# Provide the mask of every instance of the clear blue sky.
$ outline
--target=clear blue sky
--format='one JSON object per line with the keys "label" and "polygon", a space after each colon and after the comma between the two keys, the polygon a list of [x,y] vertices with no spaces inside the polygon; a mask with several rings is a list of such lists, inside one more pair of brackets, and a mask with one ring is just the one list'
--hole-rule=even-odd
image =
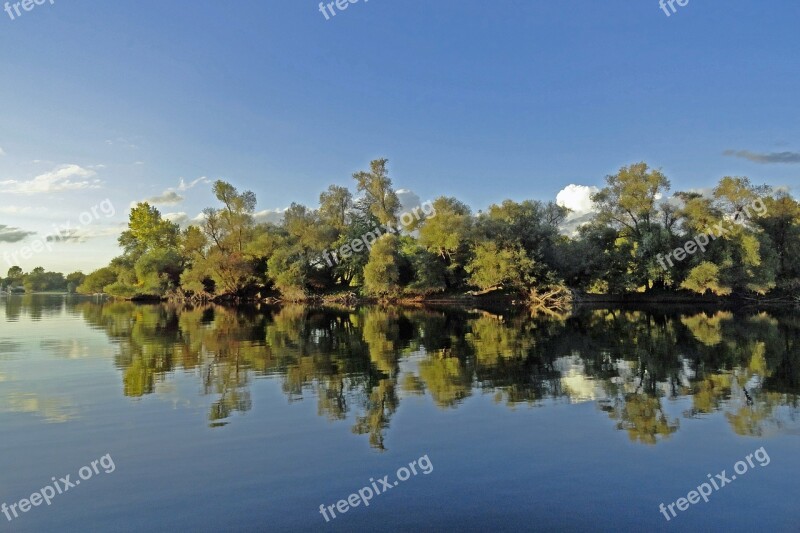
{"label": "clear blue sky", "polygon": [[[452,194],[478,209],[505,198],[550,200],[568,184],[600,185],[604,176],[625,164],[644,160],[668,173],[674,190],[709,187],[723,175],[749,175],[755,182],[800,186],[800,4],[795,0],[692,0],[667,18],[657,1],[536,0],[362,0],[327,21],[313,0],[209,2],[49,0],[14,19],[0,11],[0,272],[8,267],[2,256],[110,197],[118,213],[84,228],[85,243],[63,243],[21,264],[66,270],[99,267],[116,253],[113,235],[132,201],[158,196],[201,177],[222,178],[257,193],[260,209],[284,208],[293,201],[315,205],[319,192],[332,183],[351,185],[350,174],[367,166],[370,159],[387,156],[395,186],[412,190],[423,199]],[[208,184],[177,192],[183,201],[159,206],[163,213],[184,213],[191,218],[212,202]],[[723,155],[724,150],[742,150],[750,158]],[[38,234],[12,244],[19,232]]]}

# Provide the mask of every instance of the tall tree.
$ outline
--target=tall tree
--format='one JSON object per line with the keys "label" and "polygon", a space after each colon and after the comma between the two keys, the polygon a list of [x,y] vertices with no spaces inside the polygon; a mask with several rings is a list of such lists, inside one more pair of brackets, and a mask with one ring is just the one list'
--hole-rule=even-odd
{"label": "tall tree", "polygon": [[353,174],[353,178],[357,181],[357,190],[365,195],[364,199],[368,208],[381,224],[390,224],[397,227],[400,204],[398,196],[392,187],[392,182],[389,177],[387,167],[388,159],[383,158],[371,161],[369,172],[362,171]]}
{"label": "tall tree", "polygon": [[326,192],[320,193],[320,207],[319,212],[321,221],[335,228],[340,232],[345,231],[347,225],[350,212],[353,207],[353,200],[352,195],[347,188],[335,185],[331,185]]}

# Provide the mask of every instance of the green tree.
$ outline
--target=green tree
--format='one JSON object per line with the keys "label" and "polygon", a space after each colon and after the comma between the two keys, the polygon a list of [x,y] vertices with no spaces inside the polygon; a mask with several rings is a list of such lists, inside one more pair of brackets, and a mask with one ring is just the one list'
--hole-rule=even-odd
{"label": "green tree", "polygon": [[720,280],[720,268],[716,264],[706,261],[693,268],[681,285],[681,287],[704,295],[708,290],[717,295],[727,295],[732,292],[731,288],[723,286]]}
{"label": "green tree", "polygon": [[469,275],[469,283],[484,290],[505,287],[523,289],[531,286],[534,281],[532,274],[534,263],[523,249],[513,247],[501,248],[494,242],[486,241],[478,244],[475,249],[475,253],[473,258],[466,268]]}
{"label": "green tree", "polygon": [[200,227],[204,238],[196,231],[186,232],[181,239],[183,256],[191,266],[181,277],[181,288],[196,295],[207,296],[210,290],[217,296],[240,296],[250,286],[257,281],[256,266],[266,260],[251,244],[257,236],[256,224],[253,217],[256,206],[256,195],[250,191],[239,192],[234,186],[218,179],[213,186],[213,191],[217,200],[223,205],[220,209],[206,208],[203,212],[203,220]]}
{"label": "green tree", "polygon": [[399,291],[399,276],[398,263],[400,259],[398,248],[398,237],[392,234],[385,234],[377,240],[370,251],[369,260],[364,270],[364,286],[367,293],[374,296],[396,296]]}
{"label": "green tree", "polygon": [[353,200],[352,195],[347,188],[335,185],[331,185],[326,192],[320,193],[320,207],[319,212],[321,221],[341,232],[345,231],[348,223],[348,219],[353,206]]}
{"label": "green tree", "polygon": [[398,221],[398,212],[400,208],[400,204],[397,194],[392,188],[392,182],[388,175],[387,165],[388,159],[383,158],[374,160],[370,163],[370,170],[354,173],[352,177],[356,180],[358,191],[364,193],[364,201],[367,208],[381,223],[396,226]]}
{"label": "green tree", "polygon": [[77,288],[77,292],[81,294],[97,294],[105,292],[105,287],[109,286],[117,281],[117,274],[111,267],[103,267],[87,275],[82,284]]}
{"label": "green tree", "polygon": [[[606,187],[591,196],[597,210],[596,220],[599,224],[611,227],[618,231],[618,237],[615,241],[615,247],[623,247],[623,255],[628,257],[625,266],[632,286],[648,289],[652,287],[655,277],[660,277],[661,271],[656,264],[656,257],[660,251],[667,251],[664,246],[665,232],[658,222],[658,200],[669,190],[670,182],[660,170],[652,169],[645,163],[641,162],[620,169],[618,173],[606,177]],[[616,253],[617,258],[623,257]]]}

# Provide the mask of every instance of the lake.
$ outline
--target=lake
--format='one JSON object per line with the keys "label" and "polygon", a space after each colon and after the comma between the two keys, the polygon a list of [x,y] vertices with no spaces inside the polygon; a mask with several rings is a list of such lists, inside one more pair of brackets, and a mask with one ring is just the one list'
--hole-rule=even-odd
{"label": "lake", "polygon": [[32,295],[0,298],[0,503],[17,506],[0,520],[3,530],[22,531],[632,531],[666,530],[799,531],[800,513],[794,499],[800,490],[800,319],[795,309],[763,310],[665,307],[649,309],[577,308],[568,316],[440,308],[175,307],[52,295]]}

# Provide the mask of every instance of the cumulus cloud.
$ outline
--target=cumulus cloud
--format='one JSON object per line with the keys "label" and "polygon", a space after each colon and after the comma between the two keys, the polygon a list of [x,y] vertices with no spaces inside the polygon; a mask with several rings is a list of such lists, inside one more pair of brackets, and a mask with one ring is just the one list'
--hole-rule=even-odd
{"label": "cumulus cloud", "polygon": [[589,186],[570,184],[557,193],[556,200],[557,205],[569,208],[573,211],[572,216],[578,216],[595,211],[591,196],[600,190],[594,186]]}
{"label": "cumulus cloud", "polygon": [[398,189],[396,192],[401,205],[400,213],[405,213],[412,212],[415,207],[421,206],[421,201],[419,196],[411,190],[405,189]]}
{"label": "cumulus cloud", "polygon": [[569,184],[556,195],[556,204],[571,210],[561,227],[562,233],[569,234],[575,233],[579,227],[591,221],[595,213],[595,206],[591,199],[591,195],[599,191],[598,187],[573,184]]}
{"label": "cumulus cloud", "polygon": [[188,214],[184,212],[175,212],[173,213],[167,213],[163,215],[164,219],[177,224],[181,227],[185,227],[189,225],[190,220]]}
{"label": "cumulus cloud", "polygon": [[724,150],[723,155],[733,157],[743,158],[753,162],[764,164],[795,164],[800,163],[800,152],[785,151],[781,152],[759,153],[747,150],[729,150]]}
{"label": "cumulus cloud", "polygon": [[0,243],[14,243],[19,242],[30,236],[35,235],[35,232],[27,231],[14,227],[10,227],[6,225],[0,225]]}
{"label": "cumulus cloud", "polygon": [[101,181],[97,179],[91,179],[96,175],[95,171],[75,164],[60,165],[52,170],[27,181],[10,180],[0,181],[0,193],[25,194],[45,194],[66,191],[91,189],[100,187]]}

